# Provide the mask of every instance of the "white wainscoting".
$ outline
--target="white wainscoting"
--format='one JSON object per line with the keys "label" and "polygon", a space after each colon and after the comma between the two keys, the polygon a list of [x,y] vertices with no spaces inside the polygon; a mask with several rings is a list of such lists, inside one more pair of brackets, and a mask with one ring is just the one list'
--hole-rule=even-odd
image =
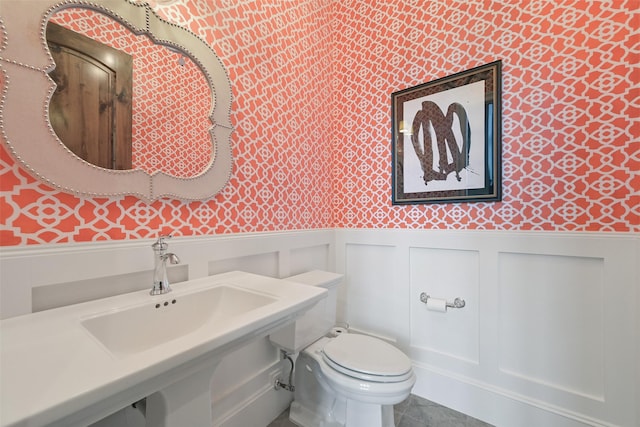
{"label": "white wainscoting", "polygon": [[[152,239],[140,241],[50,245],[12,248],[0,248],[0,318],[6,318],[41,310],[142,289],[151,288],[153,263]],[[286,277],[314,269],[335,271],[335,232],[331,230],[242,234],[195,238],[176,238],[169,240],[169,250],[179,256],[181,263],[170,268],[169,275],[172,286],[179,287],[179,282],[233,270],[241,270],[273,277]],[[280,360],[279,353],[265,337],[256,341],[224,358],[216,370],[212,382],[212,398],[213,426],[230,427],[264,427],[289,405],[292,396],[289,392],[273,390],[275,377],[288,378],[288,363]],[[100,427],[111,426],[123,427],[122,423],[125,416],[122,411],[100,422]]]}
{"label": "white wainscoting", "polygon": [[[373,230],[322,230],[171,239],[170,248],[183,262],[169,271],[173,283],[226,271],[241,270],[282,278],[316,268],[344,273],[346,279],[339,293],[339,320],[348,322],[352,328],[380,336],[394,342],[412,358],[418,377],[414,393],[502,427],[640,426],[640,237],[636,234]],[[151,239],[142,241],[0,248],[0,318],[150,287],[153,258]],[[291,395],[271,389],[272,377],[289,367],[280,361],[277,352],[264,338],[224,359],[214,378],[213,405],[214,427],[264,427],[288,405]],[[466,307],[442,313],[428,311],[418,298],[422,291],[436,298],[465,298]]]}
{"label": "white wainscoting", "polygon": [[[631,234],[388,230],[336,230],[336,271],[345,274],[345,284],[340,292],[339,319],[354,328],[384,337],[394,342],[412,358],[418,377],[414,393],[499,426],[509,427],[588,426],[640,426],[640,340],[639,237]],[[420,292],[451,301],[458,296],[467,302],[463,309],[450,309],[445,313],[429,311],[419,299]]]}

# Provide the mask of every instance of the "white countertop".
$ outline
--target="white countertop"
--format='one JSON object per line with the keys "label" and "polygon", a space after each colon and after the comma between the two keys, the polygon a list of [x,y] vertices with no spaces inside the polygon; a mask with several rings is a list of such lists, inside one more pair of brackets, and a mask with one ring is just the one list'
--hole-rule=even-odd
{"label": "white countertop", "polygon": [[[189,363],[194,359],[206,355],[213,357],[244,343],[248,339],[266,335],[271,328],[283,325],[327,295],[326,290],[242,272],[232,272],[176,284],[170,294],[150,296],[147,290],[12,318],[0,321],[0,426],[5,427],[55,425],[80,425],[87,422],[87,408],[92,408],[90,417],[102,417],[155,391],[166,373]],[[178,296],[208,286],[213,283],[231,285],[278,297],[278,301],[251,311],[232,322],[216,321],[215,325],[206,325],[177,339],[132,355],[113,355],[80,324],[80,319],[102,312],[111,307],[131,306]]]}

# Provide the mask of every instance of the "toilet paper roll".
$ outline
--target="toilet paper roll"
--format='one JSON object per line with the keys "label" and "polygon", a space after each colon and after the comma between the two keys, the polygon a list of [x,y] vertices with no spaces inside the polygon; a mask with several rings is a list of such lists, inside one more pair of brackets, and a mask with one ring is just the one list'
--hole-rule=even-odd
{"label": "toilet paper roll", "polygon": [[426,302],[427,310],[441,312],[445,312],[447,311],[446,300],[444,299],[440,299],[429,297]]}

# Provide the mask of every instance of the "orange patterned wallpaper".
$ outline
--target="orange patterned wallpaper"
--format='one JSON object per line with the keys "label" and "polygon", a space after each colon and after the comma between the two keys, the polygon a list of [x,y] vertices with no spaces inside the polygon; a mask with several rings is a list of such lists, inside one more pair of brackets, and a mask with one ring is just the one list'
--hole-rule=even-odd
{"label": "orange patterned wallpaper", "polygon": [[[233,133],[234,171],[229,185],[216,197],[199,203],[165,199],[148,204],[132,197],[88,198],[64,194],[38,183],[17,166],[3,148],[0,157],[0,246],[153,237],[162,229],[182,236],[332,227],[412,228],[640,232],[640,115],[638,35],[639,0],[614,2],[592,1],[521,1],[437,0],[428,2],[340,0],[260,1],[191,0],[158,9],[172,21],[187,26],[208,41],[227,67],[234,91]],[[390,206],[390,93],[498,59],[503,60],[503,203],[485,203]]]}
{"label": "orange patterned wallpaper", "polygon": [[[376,2],[353,0],[335,3],[335,77],[340,87],[334,113],[343,124],[336,138],[334,205],[336,227],[389,227],[412,228],[583,231],[640,231],[640,57],[640,1],[481,1],[455,0],[420,2]],[[390,206],[390,93],[500,59],[503,63],[503,202],[394,207]]]}

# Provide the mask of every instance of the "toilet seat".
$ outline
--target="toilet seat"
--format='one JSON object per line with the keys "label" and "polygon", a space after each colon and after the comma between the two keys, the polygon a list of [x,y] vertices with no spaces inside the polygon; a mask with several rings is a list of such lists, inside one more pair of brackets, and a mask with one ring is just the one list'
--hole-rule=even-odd
{"label": "toilet seat", "polygon": [[359,334],[342,334],[323,345],[322,351],[323,360],[333,369],[350,377],[370,382],[387,383],[393,383],[405,381],[413,376],[411,361],[405,354],[393,346],[379,339]]}
{"label": "toilet seat", "polygon": [[[306,348],[301,352],[296,362],[296,398],[299,402],[304,401],[306,406],[315,407],[319,404],[318,390],[330,390],[326,396],[320,392],[327,400],[320,404],[323,408],[335,408],[336,397],[340,402],[352,401],[375,405],[394,405],[401,402],[407,398],[416,381],[416,377],[408,357],[397,357],[396,348],[373,338],[351,338],[351,336],[364,336],[356,334],[343,334],[335,338],[323,337]],[[340,360],[340,356],[333,353],[343,352],[351,346],[327,345],[339,338],[341,342],[348,335],[349,344],[367,342],[360,348],[372,351],[377,351],[379,341],[383,349],[379,354],[386,353],[387,346],[395,349],[388,351],[396,356],[384,358],[393,360],[388,365],[398,367],[394,369],[387,368],[387,373],[403,372],[400,375],[380,375],[376,372],[372,375],[347,368],[331,360],[325,353],[324,348],[330,354]],[[369,339],[376,340],[372,347],[367,345]],[[404,371],[402,359],[406,362],[405,367],[409,367],[408,373]],[[381,358],[374,362],[380,363]]]}

